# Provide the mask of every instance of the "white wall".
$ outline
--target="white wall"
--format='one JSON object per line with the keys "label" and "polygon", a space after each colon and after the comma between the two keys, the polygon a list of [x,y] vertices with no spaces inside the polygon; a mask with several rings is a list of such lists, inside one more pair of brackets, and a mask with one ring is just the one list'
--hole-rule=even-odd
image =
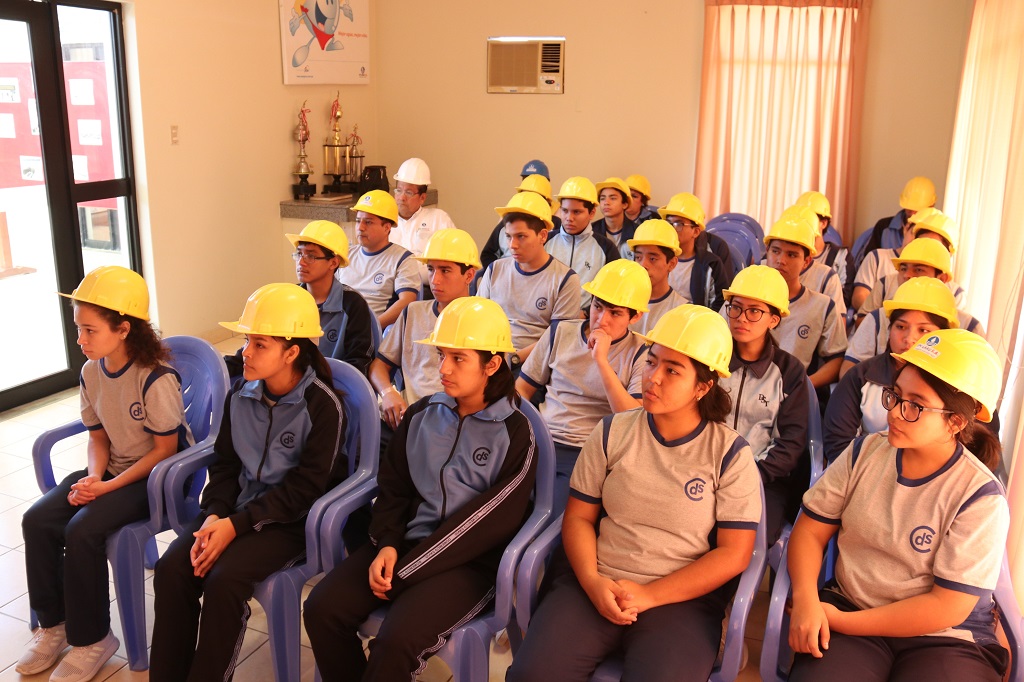
{"label": "white wall", "polygon": [[[492,209],[513,195],[522,163],[537,156],[550,164],[555,188],[569,175],[586,175],[595,180],[638,172],[651,178],[656,203],[693,187],[704,7],[702,0],[560,3],[525,0],[511,5],[453,0],[441,3],[371,2],[373,84],[341,87],[346,126],[359,122],[369,164],[385,164],[392,175],[405,157],[420,156],[430,164],[443,209],[482,242],[498,220]],[[236,318],[247,295],[265,282],[291,279],[278,203],[287,198],[297,149],[291,135],[302,99],[310,100],[314,165],[327,127],[327,109],[337,87],[282,85],[277,3],[257,2],[247,9],[190,0],[140,0],[127,8],[145,273],[154,284],[158,321],[166,333],[215,334],[217,321]],[[910,176],[924,173],[944,185],[960,74],[973,0],[877,0],[872,7],[856,232],[895,210],[899,189]],[[490,35],[566,35],[565,95],[490,95],[485,92],[486,38]],[[170,125],[179,125],[181,144],[170,146]]]}

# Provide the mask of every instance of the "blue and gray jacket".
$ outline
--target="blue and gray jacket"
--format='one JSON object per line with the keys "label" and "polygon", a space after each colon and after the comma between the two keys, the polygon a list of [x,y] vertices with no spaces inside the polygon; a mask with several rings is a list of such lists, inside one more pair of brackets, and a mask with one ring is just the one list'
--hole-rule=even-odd
{"label": "blue and gray jacket", "polygon": [[455,400],[442,392],[419,400],[409,407],[381,462],[378,480],[380,491],[373,507],[370,535],[376,547],[393,546],[399,553],[389,595],[448,569],[474,562],[495,570],[506,545],[522,525],[529,511],[536,473],[536,449],[531,426],[524,415],[503,397],[477,413],[460,417]]}
{"label": "blue and gray jacket", "polygon": [[209,468],[209,482],[203,493],[201,506],[208,515],[230,518],[237,534],[261,530],[266,523],[288,523],[302,520],[316,500],[347,475],[348,463],[344,452],[345,420],[341,399],[333,389],[318,378],[311,367],[307,369],[299,383],[286,394],[268,402],[263,381],[237,382],[227,397],[224,415],[215,445],[217,459]]}

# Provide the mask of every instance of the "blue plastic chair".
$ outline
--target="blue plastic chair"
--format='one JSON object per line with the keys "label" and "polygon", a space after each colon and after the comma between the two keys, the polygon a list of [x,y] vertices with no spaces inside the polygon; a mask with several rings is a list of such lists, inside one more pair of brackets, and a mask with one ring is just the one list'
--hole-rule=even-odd
{"label": "blue plastic chair", "polygon": [[[505,549],[498,568],[494,606],[453,631],[436,655],[448,664],[457,682],[474,682],[488,679],[490,643],[497,634],[511,625],[514,617],[514,579],[520,558],[529,544],[549,523],[553,515],[554,445],[550,434],[536,407],[523,400],[519,408],[528,419],[532,427],[537,450],[537,471],[534,492],[534,507],[526,521]],[[374,484],[357,495],[338,501],[327,514],[322,529],[321,547],[324,552],[322,560],[325,572],[331,570],[342,560],[344,553],[341,530],[348,515],[371,499],[377,492]],[[360,634],[367,637],[376,635],[387,613],[386,607],[375,611],[361,627]],[[318,670],[316,680],[321,680]]]}
{"label": "blue plastic chair", "polygon": [[[172,354],[170,363],[181,377],[181,386],[186,418],[195,440],[195,445],[159,463],[149,475],[147,486],[150,508],[150,519],[127,524],[109,537],[107,543],[107,556],[113,570],[115,592],[130,666],[133,671],[147,670],[148,662],[144,591],[144,566],[155,564],[156,554],[155,535],[170,528],[163,501],[163,484],[167,473],[175,463],[210,450],[220,425],[228,384],[228,374],[221,355],[206,341],[188,336],[173,336],[162,341]],[[61,440],[86,430],[80,420],[41,434],[33,446],[33,461],[39,489],[45,493],[56,485],[52,467],[51,454],[53,446]],[[204,476],[200,475],[190,481],[189,496],[197,496],[204,483]],[[35,627],[36,620],[33,612],[30,623]]]}
{"label": "blue plastic chair", "polygon": [[733,263],[736,273],[746,267],[760,262],[762,258],[762,246],[748,229],[737,223],[723,221],[716,224],[709,224],[708,233],[716,235],[728,243],[733,256]]}
{"label": "blue plastic chair", "polygon": [[[732,682],[739,674],[742,664],[744,635],[749,614],[764,575],[766,564],[766,520],[764,508],[764,493],[761,487],[762,512],[756,535],[753,554],[747,567],[741,575],[733,601],[726,632],[725,647],[720,659],[715,665],[709,678],[710,682]],[[516,578],[516,621],[521,633],[528,633],[529,622],[537,608],[539,600],[538,590],[543,572],[554,550],[561,542],[561,528],[563,515],[559,515],[527,549],[523,556]],[[621,679],[623,670],[621,657],[612,657],[601,663],[590,678],[591,682],[616,682]]]}
{"label": "blue plastic chair", "polygon": [[373,349],[373,356],[376,357],[376,354],[379,348],[383,337],[383,333],[377,318],[371,311],[370,318],[371,334],[371,338]]}
{"label": "blue plastic chair", "polygon": [[[808,395],[808,419],[807,446],[810,463],[809,487],[813,486],[824,472],[825,458],[823,442],[821,414],[815,388],[808,377],[807,381]],[[768,551],[768,562],[773,571],[778,571],[788,539],[792,531],[792,524],[786,523],[779,538]]]}
{"label": "blue plastic chair", "polygon": [[[791,593],[791,582],[786,561],[788,551],[783,555],[783,565],[777,574],[771,597],[761,656],[760,669],[761,679],[765,682],[788,682],[793,654],[788,644],[789,620],[786,605]],[[996,588],[993,595],[1002,628],[1007,638],[1011,659],[1008,681],[1013,682],[1024,682],[1024,621],[1012,586],[1007,555],[1004,555]],[[825,554],[831,555],[831,561],[823,561],[821,584],[831,576],[829,567],[835,565],[836,545],[831,541]]]}
{"label": "blue plastic chair", "polygon": [[708,227],[719,222],[726,221],[742,225],[746,229],[763,245],[764,233],[763,228],[757,220],[751,216],[747,214],[736,212],[727,212],[714,217],[708,223]]}
{"label": "blue plastic chair", "polygon": [[[343,404],[347,420],[345,451],[348,458],[349,477],[312,504],[305,526],[307,560],[273,574],[257,586],[254,597],[263,607],[267,616],[272,663],[276,680],[280,682],[300,680],[300,666],[301,588],[310,578],[322,571],[320,559],[320,524],[329,505],[375,479],[378,461],[380,417],[375,394],[366,378],[348,363],[328,358],[335,387],[343,392]],[[177,462],[168,473],[164,483],[164,489],[171,525],[179,535],[198,514],[198,507],[187,503],[180,494],[185,480],[196,471],[213,463],[217,454],[211,450],[204,455]]]}

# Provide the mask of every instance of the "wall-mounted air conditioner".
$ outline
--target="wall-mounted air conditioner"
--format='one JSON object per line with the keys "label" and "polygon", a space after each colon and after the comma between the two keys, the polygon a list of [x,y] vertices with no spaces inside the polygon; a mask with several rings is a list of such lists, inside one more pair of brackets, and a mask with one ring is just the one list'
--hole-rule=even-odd
{"label": "wall-mounted air conditioner", "polygon": [[563,90],[564,74],[565,38],[556,36],[538,37],[489,37],[487,43],[487,93],[497,93],[561,94]]}

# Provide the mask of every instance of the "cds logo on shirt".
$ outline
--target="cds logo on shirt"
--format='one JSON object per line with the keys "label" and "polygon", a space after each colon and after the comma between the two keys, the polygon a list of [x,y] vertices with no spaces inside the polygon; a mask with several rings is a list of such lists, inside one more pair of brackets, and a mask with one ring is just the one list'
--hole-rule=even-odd
{"label": "cds logo on shirt", "polygon": [[296,441],[295,434],[291,432],[285,432],[280,436],[280,441],[281,445],[287,448],[292,448],[295,444]]}
{"label": "cds logo on shirt", "polygon": [[479,447],[473,453],[473,462],[478,466],[484,466],[486,465],[490,455],[490,450],[484,447]]}
{"label": "cds logo on shirt", "polygon": [[548,305],[548,297],[541,297],[536,300],[535,305],[538,310],[543,310],[547,309]]}
{"label": "cds logo on shirt", "polygon": [[138,421],[144,421],[145,415],[144,408],[140,402],[133,402],[129,407],[129,415],[133,420]]}
{"label": "cds logo on shirt", "polygon": [[936,532],[928,526],[923,525],[915,528],[911,531],[909,538],[911,548],[916,552],[924,554],[930,552],[932,548],[932,542]]}
{"label": "cds logo on shirt", "polygon": [[333,343],[337,342],[338,338],[338,331],[334,329],[327,330],[326,336],[329,342]]}
{"label": "cds logo on shirt", "polygon": [[810,330],[810,325],[800,325],[797,331],[800,338],[805,339],[809,338]]}
{"label": "cds logo on shirt", "polygon": [[379,285],[383,284],[385,277],[382,272],[379,272],[374,275],[372,280],[375,285]]}
{"label": "cds logo on shirt", "polygon": [[697,477],[686,482],[684,486],[684,493],[688,499],[695,502],[703,500],[703,494],[706,483],[704,479]]}

